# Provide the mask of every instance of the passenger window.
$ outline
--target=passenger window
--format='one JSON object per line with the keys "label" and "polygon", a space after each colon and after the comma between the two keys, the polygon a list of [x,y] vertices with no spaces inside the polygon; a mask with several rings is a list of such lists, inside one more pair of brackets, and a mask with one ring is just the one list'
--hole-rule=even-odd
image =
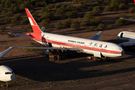
{"label": "passenger window", "polygon": [[12,74],[14,72],[5,72],[5,74]]}

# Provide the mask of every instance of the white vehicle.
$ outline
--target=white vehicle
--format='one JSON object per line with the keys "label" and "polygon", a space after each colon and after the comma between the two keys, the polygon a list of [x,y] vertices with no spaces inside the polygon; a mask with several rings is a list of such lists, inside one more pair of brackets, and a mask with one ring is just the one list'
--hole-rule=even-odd
{"label": "white vehicle", "polygon": [[[113,43],[102,41],[98,41],[98,39],[102,33],[102,31],[101,31],[95,35],[90,39],[86,39],[75,37],[68,36],[55,34],[43,32],[46,29],[44,28],[40,29],[38,25],[31,14],[27,8],[25,8],[26,12],[32,28],[33,30],[33,32],[31,33],[27,33],[26,35],[11,33],[10,34],[22,36],[28,37],[36,41],[37,42],[47,46],[49,47],[31,47],[34,49],[60,49],[58,50],[65,49],[78,51],[79,50],[84,53],[91,54],[95,57],[101,57],[99,58],[106,57],[104,58],[108,57],[110,58],[111,57],[117,57],[122,56],[124,55],[124,51],[121,46],[118,45]],[[1,57],[5,55],[5,53],[6,53],[12,49],[13,48],[32,48],[30,47],[10,47],[1,54]]]}
{"label": "white vehicle", "polygon": [[[7,66],[3,65],[0,65],[0,81],[6,82],[6,83],[15,79],[15,74],[12,69]],[[8,84],[7,85],[8,87]]]}

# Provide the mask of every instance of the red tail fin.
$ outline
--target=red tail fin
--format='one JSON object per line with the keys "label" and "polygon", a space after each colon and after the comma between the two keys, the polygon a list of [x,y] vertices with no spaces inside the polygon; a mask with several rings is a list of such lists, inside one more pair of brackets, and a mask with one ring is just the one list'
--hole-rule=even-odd
{"label": "red tail fin", "polygon": [[134,4],[135,2],[135,0],[134,0]]}
{"label": "red tail fin", "polygon": [[30,12],[26,7],[25,10],[26,12],[30,23],[34,33],[36,33],[39,32],[37,33],[42,32],[38,25],[34,19]]}

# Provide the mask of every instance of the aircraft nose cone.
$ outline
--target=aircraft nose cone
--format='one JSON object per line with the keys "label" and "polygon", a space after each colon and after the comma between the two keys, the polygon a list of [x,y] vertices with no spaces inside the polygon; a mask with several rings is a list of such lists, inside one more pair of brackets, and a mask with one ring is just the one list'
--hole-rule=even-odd
{"label": "aircraft nose cone", "polygon": [[14,80],[15,78],[15,76],[14,72],[11,76],[11,80]]}

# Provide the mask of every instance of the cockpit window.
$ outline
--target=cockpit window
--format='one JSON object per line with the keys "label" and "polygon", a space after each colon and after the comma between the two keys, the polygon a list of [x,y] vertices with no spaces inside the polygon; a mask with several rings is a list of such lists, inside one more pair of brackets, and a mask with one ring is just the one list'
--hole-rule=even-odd
{"label": "cockpit window", "polygon": [[5,74],[13,74],[13,72],[5,72]]}
{"label": "cockpit window", "polygon": [[120,38],[122,38],[123,37],[123,33],[121,33]]}

